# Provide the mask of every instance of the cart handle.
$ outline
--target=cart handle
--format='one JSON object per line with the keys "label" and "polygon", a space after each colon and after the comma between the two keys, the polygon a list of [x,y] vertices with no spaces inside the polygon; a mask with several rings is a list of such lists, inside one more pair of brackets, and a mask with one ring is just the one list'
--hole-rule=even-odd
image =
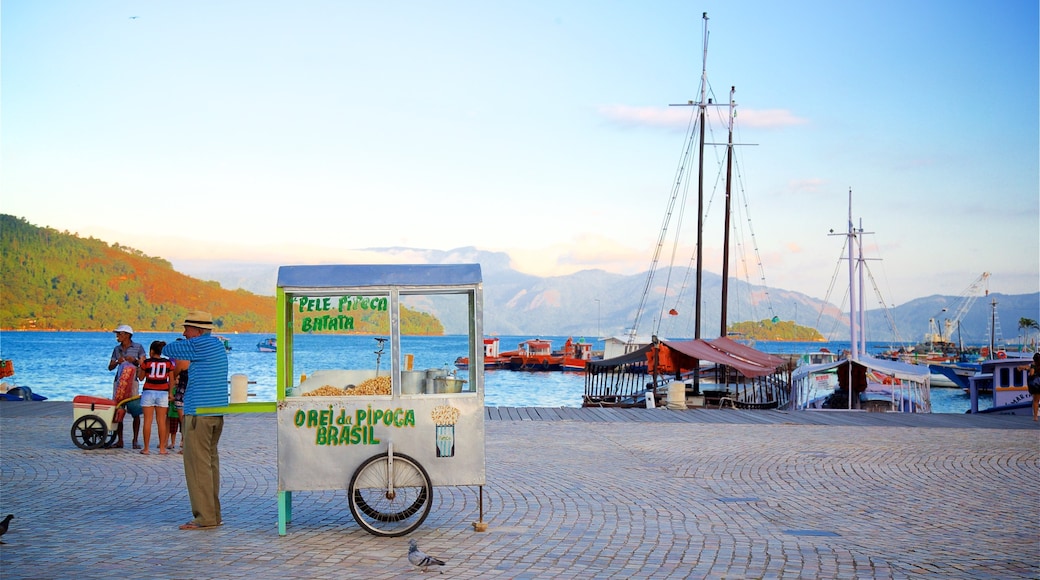
{"label": "cart handle", "polygon": [[135,400],[141,399],[141,395],[136,395],[120,401],[119,401],[116,406],[118,407],[122,407],[131,402]]}

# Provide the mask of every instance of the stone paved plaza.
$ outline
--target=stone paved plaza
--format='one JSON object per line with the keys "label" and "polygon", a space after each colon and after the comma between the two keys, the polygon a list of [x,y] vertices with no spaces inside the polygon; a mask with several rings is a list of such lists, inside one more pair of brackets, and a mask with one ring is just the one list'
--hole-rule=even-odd
{"label": "stone paved plaza", "polygon": [[1040,578],[1040,432],[1027,416],[1011,429],[809,425],[789,423],[755,424],[559,420],[555,421],[488,420],[484,533],[475,532],[471,524],[479,519],[478,488],[436,487],[431,515],[419,529],[404,538],[380,538],[362,531],[350,516],[345,492],[296,492],[287,536],[277,535],[276,427],[274,414],[228,416],[221,444],[223,527],[210,531],[180,531],[177,526],[191,519],[180,456],[142,456],[130,449],[82,451],[71,443],[71,403],[44,403],[48,412],[24,414],[8,404],[0,405],[0,513],[16,515],[0,549],[0,578],[412,578],[419,574],[406,560],[407,541],[414,537],[424,551],[447,560],[441,577],[462,578]]}

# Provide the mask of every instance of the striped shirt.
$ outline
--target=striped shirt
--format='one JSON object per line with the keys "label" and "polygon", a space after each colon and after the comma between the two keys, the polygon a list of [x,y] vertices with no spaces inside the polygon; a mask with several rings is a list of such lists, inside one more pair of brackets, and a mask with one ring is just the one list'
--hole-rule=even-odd
{"label": "striped shirt", "polygon": [[187,388],[184,395],[184,414],[189,415],[198,415],[196,409],[200,407],[220,407],[228,405],[228,358],[224,344],[212,334],[204,334],[194,338],[170,342],[163,348],[162,356],[174,359],[189,361]]}

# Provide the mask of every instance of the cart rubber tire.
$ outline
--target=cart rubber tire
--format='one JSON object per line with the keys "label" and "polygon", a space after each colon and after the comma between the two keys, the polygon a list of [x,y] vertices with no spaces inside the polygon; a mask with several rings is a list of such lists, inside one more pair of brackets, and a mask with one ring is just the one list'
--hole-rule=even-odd
{"label": "cart rubber tire", "polygon": [[79,417],[73,424],[70,433],[73,442],[80,448],[86,450],[91,450],[103,447],[110,441],[108,426],[102,418],[92,414]]}
{"label": "cart rubber tire", "polygon": [[108,437],[103,446],[103,447],[107,449],[112,447],[115,442],[117,438],[118,434],[117,430],[114,427],[110,432]]}
{"label": "cart rubber tire", "polygon": [[357,505],[359,510],[369,517],[377,520],[381,522],[392,522],[411,517],[421,509],[428,496],[424,487],[416,496],[415,500],[411,505],[397,512],[391,513],[383,513],[369,506],[360,490],[355,490],[353,498]]}
{"label": "cart rubber tire", "polygon": [[432,507],[432,482],[427,472],[417,461],[406,455],[395,453],[393,457],[393,497],[389,497],[388,455],[384,453],[370,457],[361,464],[352,476],[348,489],[348,501],[352,515],[361,527],[371,534],[384,537],[398,537],[409,533],[419,527],[427,517]]}

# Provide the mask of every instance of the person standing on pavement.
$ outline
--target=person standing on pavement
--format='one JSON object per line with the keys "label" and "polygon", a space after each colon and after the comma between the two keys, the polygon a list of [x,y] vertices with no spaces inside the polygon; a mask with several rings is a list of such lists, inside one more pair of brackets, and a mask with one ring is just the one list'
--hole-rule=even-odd
{"label": "person standing on pavement", "polygon": [[[113,349],[108,368],[109,372],[118,368],[113,384],[113,400],[117,403],[126,398],[140,395],[137,379],[137,370],[146,358],[146,352],[142,346],[132,340],[133,330],[130,326],[125,324],[117,327],[114,331],[118,344]],[[139,437],[142,409],[139,398],[127,404],[125,409],[132,415],[133,437],[133,449],[141,449]],[[122,415],[116,426],[117,438],[113,446],[119,448],[124,447]],[[134,369],[128,370],[125,365],[132,365]]]}
{"label": "person standing on pavement", "polygon": [[161,352],[164,357],[188,362],[188,386],[184,398],[184,420],[181,427],[183,442],[183,456],[185,479],[193,516],[192,520],[180,526],[182,530],[211,529],[222,524],[219,490],[220,479],[218,445],[224,422],[223,415],[199,413],[199,409],[206,407],[222,407],[228,405],[228,358],[224,344],[212,334],[214,326],[211,314],[203,311],[191,311],[183,323],[185,340],[168,343]]}
{"label": "person standing on pavement", "polygon": [[1027,388],[1032,400],[1032,407],[1033,421],[1037,421],[1040,416],[1040,352],[1033,353],[1032,363],[1027,365],[1022,365],[1015,368],[1018,370],[1024,370],[1028,371],[1027,380]]}
{"label": "person standing on pavement", "polygon": [[173,364],[170,360],[161,357],[161,352],[166,343],[158,340],[151,342],[149,350],[149,356],[139,368],[137,378],[145,380],[142,394],[142,406],[144,413],[144,430],[143,439],[144,449],[139,452],[144,455],[150,454],[150,440],[153,420],[157,423],[159,455],[167,455],[166,443],[168,426],[167,413],[171,397],[170,385],[173,372]]}

